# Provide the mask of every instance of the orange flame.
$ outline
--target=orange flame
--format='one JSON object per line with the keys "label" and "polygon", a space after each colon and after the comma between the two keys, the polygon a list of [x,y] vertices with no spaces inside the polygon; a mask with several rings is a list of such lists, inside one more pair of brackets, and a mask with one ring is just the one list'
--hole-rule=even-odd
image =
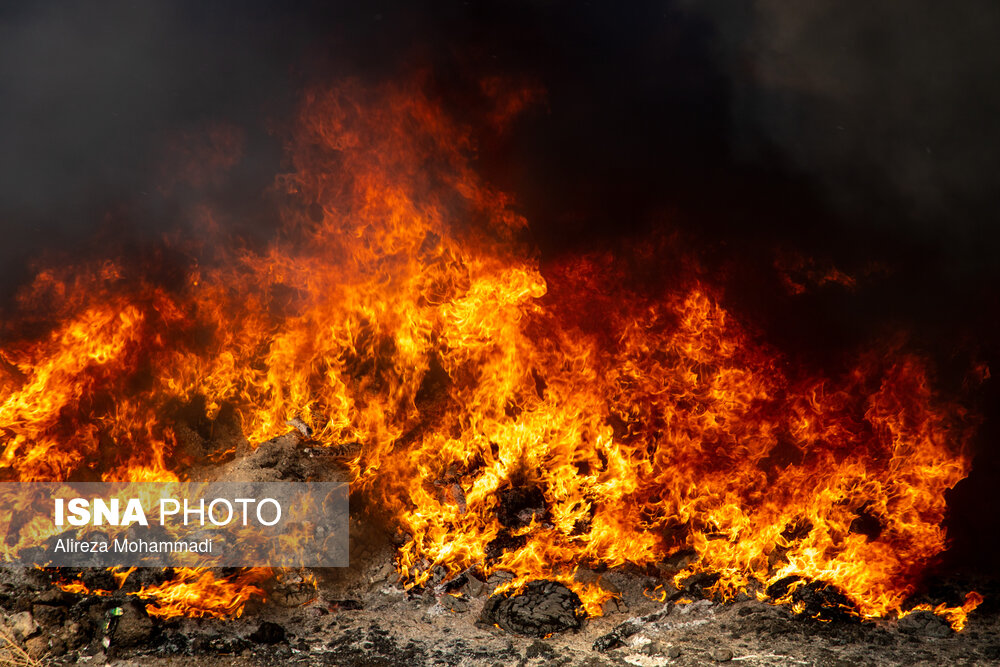
{"label": "orange flame", "polygon": [[[253,599],[264,599],[266,593],[258,586],[272,576],[270,568],[247,568],[236,576],[218,576],[211,571],[201,568],[176,568],[171,579],[161,584],[141,587],[136,591],[126,591],[127,595],[143,600],[152,600],[145,608],[151,616],[167,619],[181,616],[196,617],[237,618],[241,616],[247,603]],[[90,588],[80,580],[57,582],[58,587],[65,592],[109,597],[113,593],[107,590]],[[122,573],[112,572],[120,588],[123,587],[131,570]]]}
{"label": "orange flame", "polygon": [[[698,280],[667,287],[653,299],[598,279],[607,268],[588,256],[546,274],[516,239],[524,224],[509,196],[489,186],[474,171],[474,135],[430,100],[419,83],[369,90],[354,84],[306,94],[297,133],[288,146],[294,170],[277,178],[277,192],[287,200],[280,233],[268,251],[226,251],[223,244],[192,250],[183,288],[166,290],[117,263],[42,273],[22,297],[23,322],[55,322],[43,336],[16,339],[0,352],[0,464],[13,479],[178,479],[191,464],[177,449],[175,407],[202,398],[211,419],[227,404],[237,407],[246,437],[254,443],[282,434],[295,417],[312,426],[315,440],[330,446],[361,445],[349,464],[355,490],[390,511],[408,538],[399,551],[398,567],[409,584],[423,584],[438,565],[454,575],[473,567],[514,572],[509,589],[539,576],[564,582],[579,594],[591,615],[613,594],[573,578],[578,565],[653,565],[684,549],[695,555],[676,581],[703,572],[719,576],[711,591],[722,599],[793,576],[829,583],[843,593],[863,618],[899,613],[928,563],[945,548],[944,493],[967,474],[970,429],[961,406],[933,394],[924,361],[903,353],[869,354],[841,378],[794,374],[778,352],[758,342],[728,313],[714,287]],[[206,571],[183,570],[169,583],[140,590],[154,615],[238,615],[269,571],[251,570],[227,579]],[[974,603],[935,610],[960,628]],[[538,95],[515,91],[496,107],[514,111]],[[501,97],[505,88],[491,81],[483,94]],[[507,120],[492,117],[487,124],[501,130]]]}

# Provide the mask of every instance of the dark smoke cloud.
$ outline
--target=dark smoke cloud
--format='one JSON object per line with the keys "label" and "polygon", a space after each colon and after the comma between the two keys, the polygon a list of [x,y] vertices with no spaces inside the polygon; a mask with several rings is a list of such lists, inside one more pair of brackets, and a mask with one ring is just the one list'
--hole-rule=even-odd
{"label": "dark smoke cloud", "polygon": [[149,191],[162,143],[172,134],[219,122],[258,125],[263,117],[286,115],[302,82],[326,68],[330,74],[382,74],[416,54],[444,67],[505,67],[536,76],[552,91],[552,114],[532,155],[517,157],[538,163],[556,182],[550,200],[561,195],[559,179],[576,181],[581,191],[593,190],[587,179],[616,188],[610,167],[631,169],[629,194],[640,199],[665,195],[650,172],[659,172],[670,196],[669,181],[713,161],[718,169],[775,165],[806,177],[851,221],[903,223],[922,233],[940,233],[942,224],[961,227],[967,238],[991,222],[1000,178],[1000,62],[994,45],[1000,30],[1000,6],[990,0],[943,3],[932,0],[888,0],[860,5],[826,0],[682,0],[632,3],[506,2],[502,3],[402,2],[131,2],[126,0],[86,3],[65,0],[0,7],[0,215],[9,235],[39,243],[91,233],[89,220],[115,202]]}
{"label": "dark smoke cloud", "polygon": [[[281,125],[293,117],[297,97],[307,84],[350,76],[378,82],[423,67],[432,71],[440,91],[460,113],[467,97],[460,90],[481,76],[502,75],[540,83],[547,91],[543,108],[529,111],[499,144],[482,147],[480,165],[501,188],[514,192],[544,258],[647,232],[665,221],[748,263],[756,258],[768,270],[776,247],[845,269],[887,266],[881,292],[838,309],[820,302],[813,313],[773,326],[792,344],[820,336],[849,345],[871,335],[874,323],[890,318],[935,328],[928,335],[947,350],[954,320],[970,324],[973,339],[1000,339],[997,256],[1000,234],[992,220],[1000,206],[1000,88],[993,36],[1000,33],[1000,6],[989,0],[968,0],[955,6],[929,0],[885,1],[860,5],[829,0],[665,0],[629,3],[516,0],[501,2],[278,2],[274,0],[79,3],[66,0],[0,7],[0,297],[7,296],[31,275],[26,263],[43,252],[116,252],[146,245],[164,233],[198,234],[197,204],[209,203],[221,228],[241,238],[269,239],[277,217],[267,189],[283,166]],[[770,287],[740,279],[757,314]],[[204,152],[215,145],[231,153],[221,157]]]}
{"label": "dark smoke cloud", "polygon": [[[24,263],[42,251],[85,244],[100,233],[142,241],[183,225],[184,209],[177,200],[161,197],[164,154],[169,160],[175,140],[213,132],[222,125],[249,132],[246,159],[230,188],[234,206],[241,197],[251,213],[280,160],[280,139],[268,134],[268,121],[288,119],[301,85],[327,67],[331,76],[348,72],[359,76],[375,69],[406,43],[400,23],[386,27],[373,3],[348,8],[339,3],[216,2],[107,0],[97,3],[68,1],[4,4],[0,11],[0,217],[5,242],[0,245],[0,284],[6,292],[23,277]],[[325,58],[310,58],[312,49]]]}
{"label": "dark smoke cloud", "polygon": [[[955,7],[930,0],[885,1],[861,5],[825,0],[664,0],[632,3],[517,0],[501,2],[278,2],[274,0],[79,3],[66,0],[0,7],[0,285],[1,298],[30,276],[26,262],[46,251],[115,252],[153,242],[164,233],[198,234],[197,204],[210,204],[221,227],[241,238],[269,238],[277,217],[267,189],[283,166],[281,126],[293,117],[297,97],[306,85],[350,76],[376,82],[426,67],[459,114],[477,77],[501,75],[540,83],[547,91],[543,108],[527,112],[502,143],[483,147],[480,165],[499,186],[516,194],[543,258],[645,232],[666,222],[770,268],[774,248],[819,258],[842,269],[887,265],[890,277],[876,298],[851,301],[854,316],[819,303],[814,331],[779,323],[788,340],[863,339],[879,319],[938,320],[933,337],[951,336],[950,321],[973,322],[974,336],[1000,338],[997,316],[998,238],[993,219],[1000,206],[1000,113],[1000,67],[992,37],[1000,32],[1000,6],[989,0],[968,0]],[[742,279],[756,310],[764,289]],[[211,156],[213,145],[231,154]]]}
{"label": "dark smoke cloud", "polygon": [[706,14],[718,27],[718,52],[728,71],[733,93],[731,110],[734,156],[751,163],[776,156],[792,169],[808,174],[847,215],[865,225],[873,221],[923,225],[927,234],[941,233],[940,225],[983,231],[992,225],[1000,178],[1000,86],[1000,60],[997,56],[997,36],[1000,32],[1000,5],[989,0],[944,3],[931,0],[891,0],[861,4],[828,0],[729,2],[688,2],[689,11]]}

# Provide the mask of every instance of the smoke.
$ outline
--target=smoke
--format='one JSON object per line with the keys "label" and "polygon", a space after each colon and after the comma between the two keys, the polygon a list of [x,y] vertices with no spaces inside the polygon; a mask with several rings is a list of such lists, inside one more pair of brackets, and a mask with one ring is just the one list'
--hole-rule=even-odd
{"label": "smoke", "polygon": [[[64,0],[42,3],[6,3],[0,10],[0,219],[5,236],[0,248],[0,291],[8,292],[26,277],[25,263],[47,251],[66,249],[78,254],[97,238],[122,246],[132,241],[141,245],[171,230],[197,231],[188,207],[198,200],[218,203],[235,221],[268,216],[260,196],[281,166],[281,138],[272,129],[290,117],[304,81],[321,75],[364,74],[391,60],[408,42],[402,35],[404,17],[387,27],[375,7],[352,7],[320,2],[133,2],[126,0],[86,3]],[[239,158],[220,161],[230,168],[226,178],[196,178],[204,187],[175,188],[170,181],[193,179],[165,171],[178,166],[178,155],[200,156],[225,133],[238,138]],[[310,59],[310,50],[319,50],[322,58]],[[260,219],[257,228],[273,224]]]}
{"label": "smoke", "polygon": [[752,163],[773,158],[808,176],[845,215],[862,225],[902,223],[932,236],[943,234],[954,242],[968,241],[939,227],[986,230],[995,209],[1000,168],[1000,156],[994,148],[1000,140],[1000,60],[996,56],[996,36],[1000,31],[1000,6],[989,0],[973,0],[956,4],[921,0],[896,0],[859,4],[829,0],[728,2],[687,2],[691,12],[705,12],[719,28],[717,48],[732,85],[731,113],[735,159]]}
{"label": "smoke", "polygon": [[[100,218],[123,201],[148,207],[164,143],[226,124],[247,125],[264,135],[260,119],[287,117],[303,81],[320,73],[378,76],[419,52],[441,69],[494,67],[533,75],[551,90],[551,118],[530,137],[533,146],[518,156],[527,205],[538,209],[540,227],[561,216],[573,218],[573,198],[594,191],[584,207],[608,222],[599,198],[646,200],[676,196],[711,169],[776,167],[801,175],[847,219],[861,225],[906,225],[910,233],[945,236],[951,244],[980,244],[974,232],[985,231],[995,208],[1000,156],[993,148],[1000,139],[1000,59],[994,58],[1000,6],[990,0],[972,0],[953,6],[930,0],[890,0],[861,6],[828,0],[681,0],[628,4],[604,2],[417,3],[135,2],[112,0],[94,5],[63,1],[0,8],[0,217],[8,234],[3,263],[38,246],[90,237]],[[251,135],[246,146],[251,160],[277,161],[273,146]],[[137,216],[131,227],[163,225],[154,215]],[[531,191],[542,176],[551,186]]]}
{"label": "smoke", "polygon": [[[459,113],[468,98],[458,90],[481,77],[498,75],[535,81],[547,90],[545,108],[517,122],[503,144],[482,147],[479,165],[501,189],[514,193],[544,257],[646,231],[665,220],[752,257],[784,244],[846,256],[854,265],[910,263],[910,275],[896,269],[895,310],[908,316],[934,310],[941,321],[994,311],[998,296],[986,287],[996,277],[1000,236],[991,220],[1000,203],[1000,113],[1000,59],[994,58],[993,36],[1000,33],[1000,7],[990,0],[971,0],[953,8],[931,0],[887,1],[860,6],[828,0],[668,0],[630,3],[520,0],[493,3],[405,2],[153,2],[110,0],[90,6],[66,0],[0,8],[0,218],[0,297],[31,275],[24,264],[44,251],[144,244],[166,233],[198,234],[202,220],[195,209],[206,203],[220,226],[240,237],[270,238],[277,216],[266,192],[282,165],[282,123],[288,123],[304,86],[347,76],[378,82],[425,66]],[[880,302],[865,312],[884,312]]]}

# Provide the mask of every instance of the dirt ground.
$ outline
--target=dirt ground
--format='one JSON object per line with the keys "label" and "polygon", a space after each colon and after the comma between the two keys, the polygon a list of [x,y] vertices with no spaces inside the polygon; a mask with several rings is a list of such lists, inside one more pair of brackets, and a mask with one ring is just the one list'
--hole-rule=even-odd
{"label": "dirt ground", "polygon": [[[460,596],[404,591],[386,560],[366,567],[319,573],[320,588],[306,605],[294,593],[249,610],[237,620],[185,619],[163,622],[145,617],[140,606],[113,599],[46,595],[43,578],[35,572],[3,570],[0,598],[11,636],[38,649],[44,637],[48,645],[40,664],[75,664],[129,666],[204,665],[208,666],[339,665],[356,667],[445,665],[457,667],[536,666],[584,667],[694,665],[804,665],[853,667],[863,665],[1000,665],[1000,612],[989,602],[970,616],[967,628],[959,634],[937,624],[910,627],[895,621],[858,622],[848,621],[821,622],[793,614],[787,609],[749,599],[725,604],[700,599],[687,604],[661,603],[642,595],[655,581],[637,574],[606,573],[610,585],[620,588],[622,601],[602,617],[585,619],[579,629],[541,637],[519,636],[478,621],[490,587]],[[37,601],[59,602],[61,613],[49,612]],[[25,612],[31,614],[34,626],[25,623]],[[108,610],[125,608],[116,618]]]}
{"label": "dirt ground", "polygon": [[[785,665],[858,667],[892,665],[1000,665],[1000,586],[996,582],[954,581],[938,586],[959,595],[974,588],[984,595],[986,602],[970,616],[966,629],[957,634],[935,616],[862,622],[843,618],[821,621],[749,598],[722,604],[688,595],[676,602],[656,602],[644,594],[664,582],[636,571],[602,572],[601,585],[621,593],[600,618],[574,617],[571,593],[560,585],[544,585],[528,616],[482,616],[498,577],[483,582],[471,575],[449,587],[441,585],[419,591],[402,588],[392,565],[393,549],[387,537],[366,527],[351,539],[351,567],[310,571],[318,587],[301,583],[309,577],[288,573],[264,604],[249,605],[239,620],[149,618],[143,606],[121,592],[109,597],[64,594],[51,582],[65,572],[0,568],[0,630],[31,659],[0,643],[0,665],[69,665],[250,667],[283,665],[499,667],[507,665],[577,667],[646,667],[731,664],[744,666]],[[297,445],[297,439],[283,436],[204,476],[208,479],[317,479],[329,472],[331,466]],[[529,637],[510,629],[537,621],[572,628]],[[104,570],[72,574],[83,579],[108,577]]]}

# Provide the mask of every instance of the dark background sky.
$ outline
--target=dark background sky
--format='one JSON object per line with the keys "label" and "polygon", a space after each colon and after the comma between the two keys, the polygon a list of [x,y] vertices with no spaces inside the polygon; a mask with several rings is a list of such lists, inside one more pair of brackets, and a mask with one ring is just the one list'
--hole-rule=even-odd
{"label": "dark background sky", "polygon": [[[779,346],[808,359],[859,346],[888,330],[903,328],[942,365],[943,383],[956,383],[971,359],[989,360],[1000,373],[1000,235],[995,224],[1000,201],[1000,5],[993,0],[885,0],[866,4],[832,0],[662,0],[658,2],[509,1],[505,2],[237,2],[105,0],[99,3],[44,1],[0,5],[0,296],[9,295],[29,274],[28,264],[39,255],[104,247],[107,240],[139,246],[170,230],[196,234],[183,194],[162,195],[164,148],[179,137],[222,125],[243,128],[246,155],[227,183],[195,194],[212,199],[241,234],[267,236],[275,220],[262,195],[281,163],[280,139],[268,130],[291,116],[298,93],[306,83],[351,75],[379,82],[421,64],[453,86],[484,73],[537,79],[548,91],[545,109],[528,114],[506,143],[483,156],[484,169],[518,197],[545,260],[641,235],[668,224],[679,229],[717,266],[739,267],[732,291],[735,307],[747,309]],[[1000,510],[991,493],[1000,472],[995,381],[976,393],[987,422],[980,434],[975,474],[955,492],[956,559],[986,567],[1000,546]],[[824,288],[795,299],[781,292],[768,272],[779,247],[852,270],[876,264],[886,269],[851,293]]]}

